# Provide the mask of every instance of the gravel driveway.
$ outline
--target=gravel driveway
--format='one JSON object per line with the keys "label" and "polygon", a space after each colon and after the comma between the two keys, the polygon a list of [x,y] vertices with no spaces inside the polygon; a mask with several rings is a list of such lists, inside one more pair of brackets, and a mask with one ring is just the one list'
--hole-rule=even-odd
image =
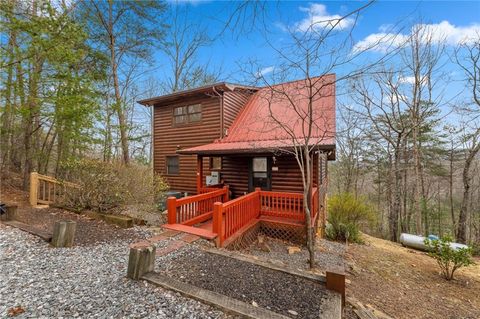
{"label": "gravel driveway", "polygon": [[166,318],[227,318],[223,313],[198,302],[143,282],[136,282],[125,278],[127,264],[128,242],[123,240],[88,247],[60,248],[54,249],[40,239],[19,230],[0,224],[0,318],[7,317],[9,310],[18,306],[25,311],[15,318]]}

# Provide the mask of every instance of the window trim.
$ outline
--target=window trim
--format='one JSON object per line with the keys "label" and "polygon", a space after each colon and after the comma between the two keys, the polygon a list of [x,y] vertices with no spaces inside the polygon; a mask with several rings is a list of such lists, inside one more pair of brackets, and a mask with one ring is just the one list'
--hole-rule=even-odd
{"label": "window trim", "polygon": [[[203,120],[203,107],[202,103],[191,103],[193,104],[178,105],[173,107],[172,110],[172,125],[173,127],[190,125],[201,124]],[[200,108],[201,109],[197,112],[188,113],[191,106],[197,106],[197,104]],[[177,115],[175,114],[175,110],[179,108],[183,108],[187,111],[181,115]],[[197,121],[192,121],[190,120],[190,116],[196,114],[200,114],[200,119]],[[187,117],[186,118],[185,122],[176,123],[175,118],[181,116]]]}
{"label": "window trim", "polygon": [[[165,167],[166,175],[171,176],[176,176],[180,175],[180,159],[178,155],[168,155],[166,156],[165,157]],[[176,158],[177,160],[177,165],[178,171],[175,173],[170,173],[169,170],[169,161],[168,163],[169,158]]]}
{"label": "window trim", "polygon": [[263,156],[262,155],[258,155],[258,156],[251,157],[249,160],[249,166],[248,170],[249,170],[248,186],[249,192],[253,192],[255,190],[254,183],[254,173],[256,172],[265,173],[262,171],[263,172],[258,171],[254,171],[253,166],[254,157],[255,158],[265,158],[266,156],[267,162],[267,168],[266,172],[267,176],[267,185],[265,189],[264,190],[272,191],[272,157],[267,155]]}
{"label": "window trim", "polygon": [[[223,166],[223,158],[220,156],[213,156],[209,158],[209,169],[212,170],[221,170]],[[220,160],[220,166],[218,167],[214,167],[213,164],[213,159],[215,158],[219,158]]]}

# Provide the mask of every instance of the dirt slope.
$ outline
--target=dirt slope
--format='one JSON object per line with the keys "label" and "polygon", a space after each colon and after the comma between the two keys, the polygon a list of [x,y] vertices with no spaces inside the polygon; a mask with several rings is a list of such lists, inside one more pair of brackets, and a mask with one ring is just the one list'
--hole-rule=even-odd
{"label": "dirt slope", "polygon": [[365,235],[366,245],[350,245],[347,250],[348,278],[351,282],[347,287],[347,295],[351,295],[364,304],[370,304],[374,307],[395,318],[480,318],[480,259],[476,258],[476,265],[456,271],[455,280],[448,282],[441,277],[435,261],[422,252],[403,247],[398,244]]}

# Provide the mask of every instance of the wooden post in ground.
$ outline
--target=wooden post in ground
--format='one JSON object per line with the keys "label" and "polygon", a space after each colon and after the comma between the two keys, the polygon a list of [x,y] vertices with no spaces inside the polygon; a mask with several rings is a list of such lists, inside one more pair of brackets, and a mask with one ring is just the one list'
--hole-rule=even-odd
{"label": "wooden post in ground", "polygon": [[342,310],[345,305],[345,274],[326,271],[326,288],[340,293],[342,296]]}
{"label": "wooden post in ground", "polygon": [[127,277],[135,280],[139,280],[144,274],[154,271],[155,259],[156,247],[153,245],[144,244],[136,245],[135,244],[130,247],[129,259],[127,271]]}
{"label": "wooden post in ground", "polygon": [[30,191],[29,198],[30,204],[31,206],[35,206],[37,205],[38,193],[38,188],[39,184],[38,173],[36,172],[31,172],[30,177]]}
{"label": "wooden post in ground", "polygon": [[75,232],[76,230],[76,221],[66,220],[68,221],[59,221],[55,222],[51,245],[55,247],[72,247],[74,243]]}
{"label": "wooden post in ground", "polygon": [[167,208],[168,212],[167,219],[168,224],[175,224],[176,222],[176,202],[177,198],[172,196],[167,198]]}
{"label": "wooden post in ground", "polygon": [[213,217],[212,232],[217,234],[216,243],[216,247],[221,247],[223,243],[223,233],[222,229],[223,225],[223,203],[219,202],[215,202],[214,204],[213,213]]}

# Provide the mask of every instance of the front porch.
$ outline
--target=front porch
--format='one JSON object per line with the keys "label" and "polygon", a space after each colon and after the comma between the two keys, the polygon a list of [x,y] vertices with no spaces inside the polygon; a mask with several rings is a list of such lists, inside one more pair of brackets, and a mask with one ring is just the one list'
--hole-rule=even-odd
{"label": "front porch", "polygon": [[[266,228],[270,234],[289,240],[303,241],[305,234],[305,220],[306,216],[304,212],[303,194],[296,193],[265,191],[258,188],[254,191],[238,198],[229,201],[229,190],[227,185],[219,189],[211,189],[204,193],[179,199],[172,197],[168,199],[168,223],[163,227],[170,229],[197,235],[204,238],[215,241],[217,247],[229,247],[254,228],[259,227]],[[312,191],[311,214],[312,225],[316,225],[320,215],[324,216],[324,206],[325,196],[323,191],[315,186]]]}

